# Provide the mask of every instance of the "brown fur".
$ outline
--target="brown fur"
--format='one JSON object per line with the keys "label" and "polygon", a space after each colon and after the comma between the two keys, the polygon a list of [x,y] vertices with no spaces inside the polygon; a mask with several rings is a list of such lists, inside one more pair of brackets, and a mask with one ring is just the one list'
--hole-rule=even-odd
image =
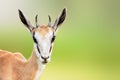
{"label": "brown fur", "polygon": [[53,31],[54,31],[54,29],[50,27],[43,25],[42,25],[37,28],[33,29],[33,33],[34,32],[38,31],[42,36],[43,34],[43,38],[50,30]]}
{"label": "brown fur", "polygon": [[[33,52],[31,58],[27,61],[24,56],[20,53],[19,52],[13,53],[3,50],[0,50],[0,80],[34,80],[35,77],[38,70],[38,66],[36,54]],[[43,34],[43,38],[50,30],[54,31],[53,28],[43,25],[40,26],[40,27],[33,29],[33,33],[34,32],[38,31],[42,36]]]}
{"label": "brown fur", "polygon": [[20,53],[14,53],[16,54],[2,50],[0,50],[0,80],[33,80],[35,77],[36,73],[38,69],[38,65],[36,56],[34,52],[33,53],[30,59],[27,61],[25,59]]}

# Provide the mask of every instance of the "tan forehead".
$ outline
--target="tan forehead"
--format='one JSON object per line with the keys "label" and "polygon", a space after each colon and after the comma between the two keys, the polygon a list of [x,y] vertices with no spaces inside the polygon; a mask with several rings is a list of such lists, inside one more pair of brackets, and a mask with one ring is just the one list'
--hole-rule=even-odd
{"label": "tan forehead", "polygon": [[38,28],[33,30],[33,32],[34,32],[38,31],[40,34],[44,36],[51,31],[55,32],[54,31],[53,28],[43,25],[39,27]]}

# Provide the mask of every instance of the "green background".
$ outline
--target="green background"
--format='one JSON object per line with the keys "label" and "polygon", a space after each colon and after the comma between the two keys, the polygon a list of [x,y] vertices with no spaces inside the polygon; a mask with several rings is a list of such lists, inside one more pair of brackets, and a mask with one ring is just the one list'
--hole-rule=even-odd
{"label": "green background", "polygon": [[56,40],[54,46],[51,62],[47,65],[41,77],[41,80],[120,80],[120,1],[118,0],[2,0],[4,1],[0,1],[0,49],[7,50],[13,52],[21,52],[28,59],[30,56],[32,52],[33,46],[33,42],[30,34],[28,31],[20,21],[18,15],[18,9],[21,9],[23,12],[32,23],[34,25],[35,25],[34,18],[37,13],[39,16],[39,20],[40,24],[47,24],[48,22],[48,16],[49,14],[52,18],[52,22],[54,22],[56,18],[62,9],[65,7],[67,8],[67,17],[65,21],[59,30],[57,34]]}

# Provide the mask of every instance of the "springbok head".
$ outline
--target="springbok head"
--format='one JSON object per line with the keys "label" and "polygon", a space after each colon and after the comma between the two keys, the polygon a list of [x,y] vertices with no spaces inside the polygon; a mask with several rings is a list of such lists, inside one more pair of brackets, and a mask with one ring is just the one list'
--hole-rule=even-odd
{"label": "springbok head", "polygon": [[56,34],[57,31],[60,25],[64,22],[66,15],[66,8],[64,8],[58,17],[55,21],[53,25],[51,25],[51,18],[48,14],[49,21],[47,25],[42,25],[38,23],[38,18],[37,20],[38,15],[37,14],[35,18],[36,26],[35,28],[30,22],[23,14],[20,10],[18,10],[19,12],[19,16],[21,20],[22,23],[27,27],[31,34],[33,38],[34,42],[34,49],[37,56],[40,62],[44,64],[48,63],[50,60],[52,49]]}

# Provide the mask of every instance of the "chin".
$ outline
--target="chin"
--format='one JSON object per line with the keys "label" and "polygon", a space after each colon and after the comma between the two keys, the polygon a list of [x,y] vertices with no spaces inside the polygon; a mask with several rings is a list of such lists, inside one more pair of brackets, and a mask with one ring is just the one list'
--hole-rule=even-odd
{"label": "chin", "polygon": [[41,62],[43,65],[45,65],[49,63],[49,61],[45,61]]}

